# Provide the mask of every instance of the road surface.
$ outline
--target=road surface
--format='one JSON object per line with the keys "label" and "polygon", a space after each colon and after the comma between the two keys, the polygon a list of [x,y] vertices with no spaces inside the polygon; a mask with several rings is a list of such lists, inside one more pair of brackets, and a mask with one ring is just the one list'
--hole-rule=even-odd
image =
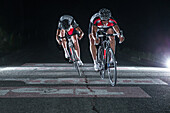
{"label": "road surface", "polygon": [[118,79],[117,86],[113,87],[110,84],[106,75],[105,79],[100,79],[99,72],[94,71],[92,64],[86,63],[81,69],[84,75],[79,76],[72,64],[62,63],[26,63],[20,66],[6,67],[0,67],[0,113],[170,113],[170,69],[165,68],[153,67],[144,67],[122,66],[118,66]]}

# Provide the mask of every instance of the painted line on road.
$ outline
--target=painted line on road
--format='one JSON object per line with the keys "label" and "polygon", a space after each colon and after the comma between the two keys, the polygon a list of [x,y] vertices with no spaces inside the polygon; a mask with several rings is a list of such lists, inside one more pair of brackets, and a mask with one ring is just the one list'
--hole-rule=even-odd
{"label": "painted line on road", "polygon": [[67,87],[0,87],[0,98],[15,98],[32,97],[114,97],[119,98],[117,97],[132,98],[152,98],[148,94],[139,87],[87,87],[74,87],[76,86],[70,87],[71,86]]}
{"label": "painted line on road", "polygon": [[[110,84],[109,80],[108,79],[92,78],[66,78],[50,79],[38,78],[40,79],[18,79],[20,78],[16,79],[3,79],[1,78],[0,80],[3,81],[22,81],[26,83],[27,84],[89,84],[93,85],[104,84]],[[127,78],[118,78],[117,80],[117,84],[124,84],[141,85],[168,85],[167,83],[159,79],[143,78],[145,79],[141,78],[138,79],[134,78],[131,79]]]}
{"label": "painted line on road", "polygon": [[[69,67],[73,66],[73,64],[67,63],[26,63],[21,66],[26,66],[39,67],[50,67],[48,66],[53,67],[53,66],[56,67],[67,67],[71,66]],[[85,64],[83,66],[87,67],[91,66],[92,68],[93,64],[91,63],[84,63]]]}
{"label": "painted line on road", "polygon": [[[64,71],[75,70],[74,66],[72,65],[74,64],[64,63],[26,63],[21,66],[19,67],[2,67],[1,66],[0,71],[4,71],[17,70],[15,71],[20,70],[18,71],[23,70],[23,71],[26,70],[31,70],[29,71],[33,70],[42,71],[40,70],[47,71],[53,71],[51,70],[57,71],[66,70]],[[126,70],[124,71],[130,70],[143,71],[147,71],[162,72],[170,72],[170,69],[166,68],[158,67],[137,67],[139,66],[134,67],[130,66],[132,67],[125,66],[127,67],[123,66],[118,66],[118,70]],[[94,71],[93,64],[91,63],[84,63],[84,67],[83,65],[82,70],[87,71]]]}
{"label": "painted line on road", "polygon": [[[66,67],[2,67],[1,66],[0,71],[64,71],[62,70],[69,71],[75,71],[75,70],[74,66],[69,66],[71,67],[64,66]],[[161,71],[170,72],[170,71],[165,68],[157,68],[151,67],[153,68],[149,67],[142,67],[144,68],[140,67],[142,68],[136,67],[117,67],[118,72],[120,70],[126,70],[124,71],[129,70],[144,71]],[[84,71],[94,71],[94,68],[92,67],[79,67]]]}
{"label": "painted line on road", "polygon": [[[66,67],[8,67],[0,68],[0,71],[64,71],[62,70],[67,71],[75,71],[75,69],[73,65],[69,67],[65,66]],[[137,68],[133,67],[119,67],[116,69],[121,70],[137,70]],[[80,66],[81,70],[86,71],[94,71],[95,73],[95,71],[93,67],[81,67]]]}

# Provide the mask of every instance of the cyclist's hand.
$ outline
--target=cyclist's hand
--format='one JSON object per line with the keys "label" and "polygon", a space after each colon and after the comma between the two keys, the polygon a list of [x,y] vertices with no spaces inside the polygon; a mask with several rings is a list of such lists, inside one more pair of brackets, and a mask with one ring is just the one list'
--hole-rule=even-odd
{"label": "cyclist's hand", "polygon": [[123,32],[124,31],[120,30],[119,41],[120,45],[125,39],[124,35],[123,37]]}
{"label": "cyclist's hand", "polygon": [[119,43],[121,44],[125,39],[125,37],[119,37]]}
{"label": "cyclist's hand", "polygon": [[95,43],[95,45],[98,45],[100,42],[100,38],[96,38]]}
{"label": "cyclist's hand", "polygon": [[84,34],[85,33],[80,33],[82,34],[78,33],[78,39],[81,40],[83,38]]}
{"label": "cyclist's hand", "polygon": [[83,36],[78,36],[78,39],[81,40]]}

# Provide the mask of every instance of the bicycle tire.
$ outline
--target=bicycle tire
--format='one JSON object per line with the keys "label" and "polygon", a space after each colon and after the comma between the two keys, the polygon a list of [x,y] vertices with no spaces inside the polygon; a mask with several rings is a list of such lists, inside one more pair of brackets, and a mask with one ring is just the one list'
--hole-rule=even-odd
{"label": "bicycle tire", "polygon": [[79,76],[81,76],[80,68],[78,63],[76,62],[74,62],[74,65],[77,71]]}
{"label": "bicycle tire", "polygon": [[102,50],[101,46],[99,46],[98,51],[98,62],[100,66],[100,76],[103,80],[105,76],[105,63],[103,54],[103,50]]}
{"label": "bicycle tire", "polygon": [[[110,48],[109,47],[106,53],[107,57],[107,72],[109,79],[110,82],[112,86],[115,86],[117,81],[117,65],[114,53],[112,49]],[[111,61],[112,58],[112,63]]]}
{"label": "bicycle tire", "polygon": [[77,71],[79,76],[81,76],[81,73],[80,68],[78,62],[78,58],[77,60],[78,57],[77,56],[74,48],[72,48],[72,53],[73,51],[72,56],[74,64],[74,68],[75,67]]}

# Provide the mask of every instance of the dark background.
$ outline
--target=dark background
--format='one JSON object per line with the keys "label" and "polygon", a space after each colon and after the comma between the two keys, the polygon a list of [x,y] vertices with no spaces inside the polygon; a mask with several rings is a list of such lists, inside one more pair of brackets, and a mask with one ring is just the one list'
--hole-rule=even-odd
{"label": "dark background", "polygon": [[[15,39],[19,40],[20,46],[16,49],[22,49],[26,47],[32,47],[34,44],[34,48],[38,48],[42,45],[51,48],[59,48],[55,40],[55,35],[59,18],[65,14],[72,15],[75,19],[85,34],[84,38],[80,42],[81,48],[81,52],[87,52],[81,54],[89,57],[90,57],[89,48],[88,31],[88,27],[89,21],[92,15],[104,7],[110,9],[114,17],[117,21],[119,26],[124,32],[124,36],[126,37],[126,41],[121,45],[121,48],[127,48],[131,50],[146,52],[152,52],[150,53],[166,56],[170,55],[169,47],[170,47],[170,11],[170,1],[168,0],[145,1],[141,0],[110,0],[96,1],[68,0],[70,1],[62,0],[33,0],[0,0],[0,28],[7,34],[12,34],[14,42],[12,40],[13,46],[19,42],[15,42]],[[21,37],[18,39],[16,38]]]}

